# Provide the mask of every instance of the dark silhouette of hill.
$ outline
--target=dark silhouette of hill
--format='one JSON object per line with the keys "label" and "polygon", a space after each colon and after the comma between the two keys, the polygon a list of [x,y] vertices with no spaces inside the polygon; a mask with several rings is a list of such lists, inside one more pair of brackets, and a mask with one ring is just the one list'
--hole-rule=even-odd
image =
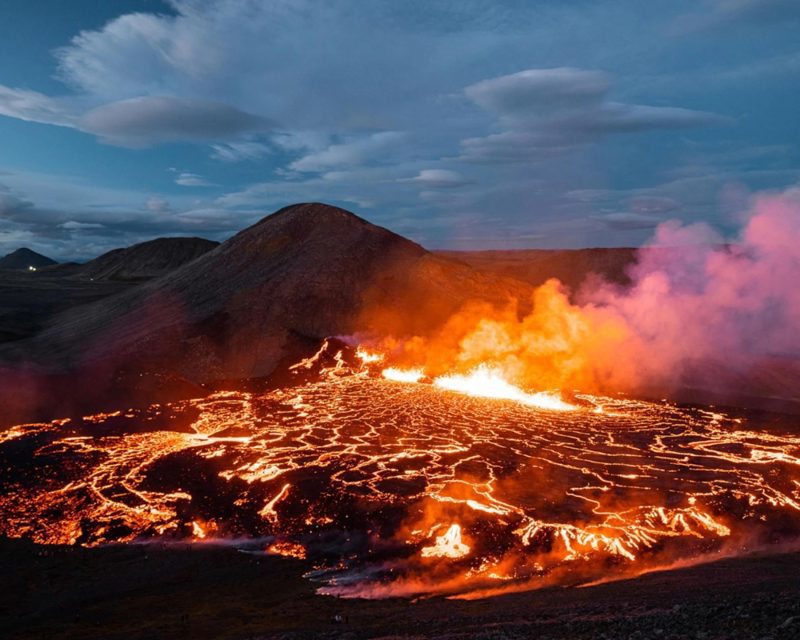
{"label": "dark silhouette of hill", "polygon": [[0,272],[0,343],[26,339],[35,335],[43,329],[54,316],[71,308],[102,299],[130,287],[131,283],[116,281],[98,281],[94,282],[71,277],[79,270],[80,265],[59,264],[40,268],[35,272],[16,270],[8,270]]}
{"label": "dark silhouette of hill", "polygon": [[0,269],[7,270],[27,270],[31,267],[38,269],[44,267],[57,264],[57,262],[28,248],[20,248],[8,254],[0,259]]}
{"label": "dark silhouette of hill", "polygon": [[21,267],[15,270],[7,269],[0,272],[0,343],[30,338],[50,324],[54,316],[71,308],[102,299],[131,287],[143,281],[163,275],[187,263],[220,244],[199,238],[160,238],[126,248],[113,250],[85,264],[53,262],[36,267],[36,272],[31,272],[27,265],[36,261],[26,259],[26,250],[20,250],[11,256]]}
{"label": "dark silhouette of hill", "polygon": [[161,276],[193,260],[216,247],[219,243],[201,238],[193,237],[175,237],[173,238],[160,238],[131,246],[112,250],[83,265],[79,273],[80,277],[96,280],[143,280]]}
{"label": "dark silhouette of hill", "polygon": [[28,360],[48,369],[66,369],[102,362],[144,370],[173,371],[193,381],[260,376],[270,373],[278,361],[331,335],[349,335],[357,332],[394,333],[423,333],[438,327],[467,300],[478,299],[502,305],[510,298],[529,299],[530,287],[518,281],[492,274],[483,274],[462,263],[432,254],[416,244],[338,207],[314,203],[289,206],[276,212],[175,271],[94,303],[73,308],[53,318],[45,329],[33,339],[4,346],[0,355],[18,362]]}
{"label": "dark silhouette of hill", "polygon": [[481,271],[496,273],[523,281],[538,287],[550,278],[557,278],[575,293],[592,273],[605,280],[623,285],[631,284],[626,270],[636,261],[637,248],[589,248],[572,250],[520,250],[454,251],[439,251],[437,254],[450,259],[459,260]]}

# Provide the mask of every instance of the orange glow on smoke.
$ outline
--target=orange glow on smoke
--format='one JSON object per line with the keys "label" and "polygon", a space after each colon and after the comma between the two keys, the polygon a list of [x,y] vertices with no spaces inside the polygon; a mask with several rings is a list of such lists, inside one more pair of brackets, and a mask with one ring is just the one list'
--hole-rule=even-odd
{"label": "orange glow on smoke", "polygon": [[[530,304],[511,303],[502,309],[479,303],[468,304],[451,316],[439,333],[402,340],[389,338],[377,342],[377,348],[367,350],[360,346],[356,353],[364,364],[386,363],[380,374],[388,380],[409,383],[429,381],[438,388],[477,397],[510,400],[529,406],[552,410],[566,411],[576,408],[561,397],[560,390],[580,389],[585,392],[636,389],[647,361],[637,356],[641,345],[624,320],[612,310],[590,305],[582,306],[573,305],[557,280],[551,280],[534,291]],[[520,319],[520,306],[533,309]]]}

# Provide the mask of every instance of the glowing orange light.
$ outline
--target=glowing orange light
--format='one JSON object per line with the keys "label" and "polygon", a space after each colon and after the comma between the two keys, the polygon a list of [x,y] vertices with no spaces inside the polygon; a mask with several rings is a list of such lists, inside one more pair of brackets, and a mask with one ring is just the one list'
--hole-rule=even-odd
{"label": "glowing orange light", "polygon": [[391,367],[382,370],[382,376],[386,379],[399,382],[416,383],[420,381],[424,376],[422,369],[402,369]]}
{"label": "glowing orange light", "polygon": [[526,405],[544,409],[566,411],[575,409],[575,407],[563,401],[558,395],[546,392],[528,393],[506,381],[501,372],[485,365],[481,365],[465,375],[457,374],[450,374],[438,377],[434,381],[434,385],[440,388],[478,397],[512,400]]}
{"label": "glowing orange light", "polygon": [[359,346],[356,350],[356,356],[365,364],[369,364],[382,361],[384,358],[383,354],[376,352],[371,352],[364,348]]}
{"label": "glowing orange light", "polygon": [[267,552],[274,555],[278,555],[286,557],[290,557],[298,559],[306,559],[306,553],[305,549],[301,544],[290,541],[277,541],[267,547]]}
{"label": "glowing orange light", "polygon": [[457,524],[452,524],[448,529],[445,534],[437,537],[434,545],[425,547],[421,550],[422,557],[435,557],[458,558],[465,556],[470,552],[470,547],[462,542],[461,527]]}

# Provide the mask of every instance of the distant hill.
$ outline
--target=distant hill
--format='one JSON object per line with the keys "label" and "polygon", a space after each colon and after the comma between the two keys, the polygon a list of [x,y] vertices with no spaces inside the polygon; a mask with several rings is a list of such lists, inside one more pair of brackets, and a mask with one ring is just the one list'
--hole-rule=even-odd
{"label": "distant hill", "polygon": [[32,267],[36,269],[57,264],[57,262],[28,248],[20,248],[8,254],[0,259],[0,269],[11,270],[28,270]]}
{"label": "distant hill", "polygon": [[218,242],[195,237],[175,237],[173,238],[161,238],[110,251],[83,265],[79,272],[79,277],[97,280],[121,280],[128,281],[149,279],[161,276],[195,259],[218,246]]}
{"label": "distant hill", "polygon": [[467,265],[432,254],[416,244],[338,207],[314,203],[289,206],[271,215],[178,269],[98,302],[74,308],[52,319],[51,325],[30,341],[15,344],[17,359],[36,359],[51,365],[112,359],[150,369],[167,367],[195,381],[265,375],[291,351],[326,336],[371,331],[378,333],[425,332],[438,327],[467,300],[478,299],[500,304],[511,298],[530,299],[530,288],[524,283],[497,275],[480,273]]}
{"label": "distant hill", "polygon": [[571,250],[520,250],[454,251],[439,251],[437,254],[450,259],[459,260],[479,270],[496,273],[521,280],[538,287],[550,278],[557,278],[575,293],[592,273],[608,281],[624,285],[631,284],[626,270],[636,261],[637,248],[590,248]]}

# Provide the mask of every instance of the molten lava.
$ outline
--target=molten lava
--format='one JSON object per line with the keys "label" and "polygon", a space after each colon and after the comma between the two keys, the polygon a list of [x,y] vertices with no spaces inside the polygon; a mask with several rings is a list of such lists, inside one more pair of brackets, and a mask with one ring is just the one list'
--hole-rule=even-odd
{"label": "molten lava", "polygon": [[467,375],[455,374],[444,375],[434,379],[434,385],[441,388],[477,397],[512,400],[526,405],[544,409],[565,411],[576,408],[563,401],[558,395],[544,392],[528,393],[506,381],[501,372],[481,364]]}
{"label": "molten lava", "polygon": [[800,438],[712,410],[575,393],[569,405],[556,396],[522,390],[490,367],[463,373],[394,376],[383,358],[345,353],[328,345],[295,366],[305,376],[297,385],[258,393],[219,392],[204,398],[16,427],[0,434],[0,533],[44,543],[92,545],[150,539],[217,540],[267,539],[266,552],[305,560],[324,594],[371,597],[441,593],[469,597],[556,584],[580,584],[634,575],[659,567],[746,550],[762,544],[795,540],[800,534]]}
{"label": "molten lava", "polygon": [[412,369],[401,369],[393,367],[388,367],[382,370],[382,376],[387,379],[399,382],[415,383],[421,381],[425,376],[424,371],[418,368]]}
{"label": "molten lava", "polygon": [[422,557],[448,558],[460,558],[466,555],[470,552],[470,547],[462,542],[461,531],[461,527],[457,524],[452,524],[443,535],[437,537],[434,545],[422,548],[421,553]]}

